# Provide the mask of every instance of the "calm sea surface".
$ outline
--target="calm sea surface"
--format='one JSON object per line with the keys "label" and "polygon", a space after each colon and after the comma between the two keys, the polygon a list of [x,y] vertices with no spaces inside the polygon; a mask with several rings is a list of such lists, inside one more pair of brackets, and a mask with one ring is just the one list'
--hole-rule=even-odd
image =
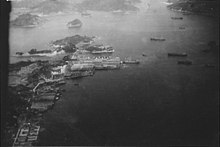
{"label": "calm sea surface", "polygon": [[[217,143],[218,123],[218,83],[218,55],[211,53],[203,53],[202,50],[207,48],[207,42],[213,40],[218,42],[218,26],[216,21],[212,18],[202,16],[190,15],[185,15],[167,10],[166,5],[161,1],[157,0],[148,2],[152,5],[148,9],[146,4],[139,12],[135,12],[125,15],[106,12],[91,12],[92,17],[82,17],[78,14],[62,14],[50,16],[44,16],[48,21],[36,28],[11,28],[10,33],[10,54],[12,55],[19,51],[28,51],[32,48],[43,49],[47,49],[50,41],[64,38],[68,36],[78,35],[98,36],[101,43],[112,45],[115,49],[114,56],[118,56],[122,58],[129,57],[141,60],[141,65],[130,65],[120,70],[106,71],[97,71],[94,76],[72,81],[67,81],[67,84],[63,86],[66,90],[61,99],[56,103],[55,107],[44,115],[41,126],[45,130],[39,133],[38,145],[154,145],[208,145]],[[189,66],[179,65],[176,64],[180,58],[167,58],[167,52],[186,52],[188,55],[187,59],[192,60],[193,65]],[[81,29],[67,29],[66,23],[78,17],[84,23]],[[161,37],[167,38],[165,42],[156,42],[150,41],[150,37]],[[206,68],[202,66],[205,64],[213,64],[217,66],[213,68]],[[171,16],[183,17],[183,20],[171,20]],[[15,62],[21,60],[11,56],[11,62]],[[179,30],[180,25],[187,28],[184,30]],[[148,55],[143,58],[142,53]],[[79,83],[79,86],[75,86],[74,83]]]}

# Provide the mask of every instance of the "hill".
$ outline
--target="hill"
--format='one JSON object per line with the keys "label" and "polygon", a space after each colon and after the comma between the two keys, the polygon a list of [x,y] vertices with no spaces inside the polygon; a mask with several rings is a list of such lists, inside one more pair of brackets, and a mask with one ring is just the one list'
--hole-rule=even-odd
{"label": "hill", "polygon": [[217,16],[218,14],[218,2],[215,0],[208,0],[210,1],[204,0],[169,0],[167,1],[173,4],[167,6],[168,9],[174,10],[178,10],[184,12],[189,12],[195,14],[205,15],[212,16]]}
{"label": "hill", "polygon": [[112,11],[116,10],[129,11],[136,11],[139,9],[133,5],[141,1],[139,0],[135,0],[131,1],[127,0],[85,0],[81,3],[76,5],[76,8],[80,11],[90,10],[99,11]]}
{"label": "hill", "polygon": [[37,26],[40,22],[40,20],[41,20],[39,16],[30,14],[31,13],[27,13],[25,14],[20,15],[15,19],[13,20],[9,23],[13,26],[22,27],[33,27]]}
{"label": "hill", "polygon": [[31,6],[31,11],[37,13],[35,12],[40,13],[46,14],[55,13],[62,12],[68,9],[69,7],[68,8],[68,3],[67,3],[63,1],[53,0],[47,0],[45,1],[44,1],[35,5],[32,7]]}

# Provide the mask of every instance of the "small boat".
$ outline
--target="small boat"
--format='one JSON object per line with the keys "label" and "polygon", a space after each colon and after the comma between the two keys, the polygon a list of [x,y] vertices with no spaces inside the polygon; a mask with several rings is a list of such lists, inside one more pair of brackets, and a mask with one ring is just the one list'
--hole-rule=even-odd
{"label": "small boat", "polygon": [[153,38],[153,37],[149,39],[152,41],[165,41],[165,39],[163,38]]}
{"label": "small boat", "polygon": [[186,57],[188,55],[185,53],[168,53],[168,56],[175,57]]}
{"label": "small boat", "polygon": [[57,92],[56,95],[57,96],[61,96],[61,93]]}
{"label": "small boat", "polygon": [[171,17],[171,19],[178,20],[176,19],[182,20],[184,18],[182,17]]}
{"label": "small boat", "polygon": [[60,96],[56,96],[55,99],[55,100],[59,100],[60,98]]}
{"label": "small boat", "polygon": [[182,61],[178,61],[177,63],[179,64],[188,65],[192,65],[192,61],[186,60]]}

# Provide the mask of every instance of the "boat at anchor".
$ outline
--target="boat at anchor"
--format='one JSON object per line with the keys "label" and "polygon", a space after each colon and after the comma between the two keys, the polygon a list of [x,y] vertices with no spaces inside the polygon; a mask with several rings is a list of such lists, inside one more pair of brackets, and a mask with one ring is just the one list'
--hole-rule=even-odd
{"label": "boat at anchor", "polygon": [[185,53],[168,53],[168,56],[172,56],[175,57],[173,56],[180,57],[186,57],[188,55]]}
{"label": "boat at anchor", "polygon": [[153,41],[165,41],[166,39],[165,38],[161,38],[151,37],[150,40]]}

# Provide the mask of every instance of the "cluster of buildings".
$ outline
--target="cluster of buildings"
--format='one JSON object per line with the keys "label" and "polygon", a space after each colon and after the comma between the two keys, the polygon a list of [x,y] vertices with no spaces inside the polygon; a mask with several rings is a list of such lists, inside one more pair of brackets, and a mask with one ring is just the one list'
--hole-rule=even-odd
{"label": "cluster of buildings", "polygon": [[92,57],[92,58],[87,56],[87,57],[83,55],[73,55],[67,62],[66,60],[66,64],[62,66],[60,66],[53,68],[53,71],[51,71],[52,77],[55,81],[55,79],[64,78],[78,78],[88,76],[92,76],[95,72],[95,70],[105,70],[120,69],[122,62],[119,57],[102,57],[96,58],[98,57]]}

